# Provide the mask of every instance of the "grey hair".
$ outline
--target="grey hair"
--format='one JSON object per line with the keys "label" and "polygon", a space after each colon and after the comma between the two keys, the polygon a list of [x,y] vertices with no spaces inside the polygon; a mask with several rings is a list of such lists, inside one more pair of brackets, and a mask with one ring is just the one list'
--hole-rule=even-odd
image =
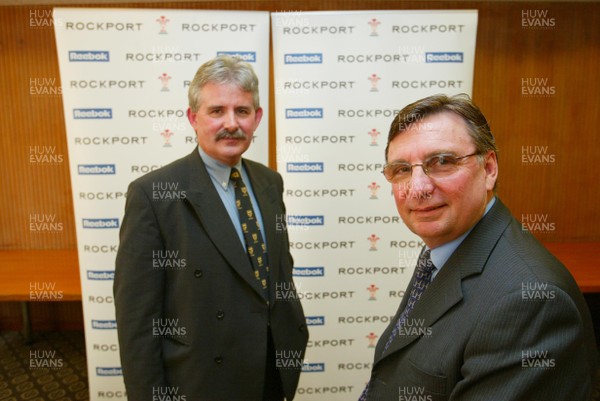
{"label": "grey hair", "polygon": [[197,112],[201,102],[200,93],[202,87],[208,83],[229,84],[234,84],[244,91],[252,94],[254,106],[255,110],[260,108],[260,102],[258,90],[258,79],[251,65],[238,58],[227,55],[219,55],[203,64],[197,71],[190,85],[188,92],[188,96],[189,106],[192,112]]}

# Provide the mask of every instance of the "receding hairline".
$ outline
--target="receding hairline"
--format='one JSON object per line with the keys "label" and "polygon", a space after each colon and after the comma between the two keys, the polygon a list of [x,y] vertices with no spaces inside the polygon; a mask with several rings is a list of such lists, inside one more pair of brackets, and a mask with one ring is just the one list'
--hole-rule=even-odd
{"label": "receding hairline", "polygon": [[[396,131],[393,139],[389,141],[386,147],[385,160],[388,161],[389,150],[389,146],[393,140],[410,130],[414,125],[421,124],[426,120],[432,118],[437,117],[444,114],[451,115],[455,117],[462,122],[466,134],[470,144],[477,146],[475,139],[471,133],[472,131],[472,127],[470,121],[460,114],[454,110],[449,108],[441,108],[432,111],[424,116],[420,120],[409,123],[405,125],[403,129],[399,129]],[[426,135],[426,132],[420,132],[424,135]]]}

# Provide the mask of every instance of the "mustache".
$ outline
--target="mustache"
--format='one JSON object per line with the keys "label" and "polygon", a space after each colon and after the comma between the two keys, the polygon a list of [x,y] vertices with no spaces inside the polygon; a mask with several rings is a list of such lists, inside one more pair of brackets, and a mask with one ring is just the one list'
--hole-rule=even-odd
{"label": "mustache", "polygon": [[238,128],[235,132],[230,132],[226,130],[222,130],[217,133],[215,137],[216,141],[218,141],[224,139],[239,139],[243,140],[247,138],[245,134],[242,130]]}

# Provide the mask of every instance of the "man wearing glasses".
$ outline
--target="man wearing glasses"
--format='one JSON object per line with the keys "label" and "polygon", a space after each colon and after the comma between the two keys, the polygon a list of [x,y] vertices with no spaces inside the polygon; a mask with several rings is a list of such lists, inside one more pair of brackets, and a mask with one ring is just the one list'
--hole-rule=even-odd
{"label": "man wearing glasses", "polygon": [[435,95],[418,101],[405,107],[392,122],[386,152],[385,178],[391,183],[398,212],[409,229],[423,239],[425,245],[397,314],[380,338],[376,348],[371,377],[359,400],[428,400],[478,401],[483,400],[521,401],[526,400],[581,401],[590,399],[592,382],[597,363],[597,352],[590,314],[576,283],[562,264],[516,221],[495,193],[498,172],[497,147],[485,117],[466,95],[453,96]]}

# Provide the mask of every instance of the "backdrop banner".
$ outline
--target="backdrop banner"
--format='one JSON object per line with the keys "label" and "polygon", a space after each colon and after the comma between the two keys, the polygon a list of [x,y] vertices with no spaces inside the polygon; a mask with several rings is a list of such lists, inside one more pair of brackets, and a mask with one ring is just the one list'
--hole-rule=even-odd
{"label": "backdrop banner", "polygon": [[[268,12],[249,12],[176,10],[57,8],[54,11],[56,39],[61,78],[78,246],[83,303],[90,400],[126,400],[120,364],[112,289],[119,228],[123,215],[127,186],[132,180],[190,153],[196,145],[196,137],[186,117],[188,86],[200,64],[222,53],[232,54],[252,64],[260,80],[261,105],[264,110],[263,122],[256,133],[254,142],[246,156],[268,165],[269,17]],[[173,197],[184,196],[179,188],[157,188],[157,195]]]}
{"label": "backdrop banner", "polygon": [[[348,12],[281,12],[272,14],[272,26],[277,137],[277,163],[285,183],[286,220],[295,262],[294,272],[296,288],[304,306],[310,331],[309,345],[298,392],[298,400],[344,401],[357,400],[370,376],[375,344],[400,304],[423,243],[404,226],[395,208],[390,185],[381,174],[389,126],[398,111],[411,102],[436,93],[472,93],[477,19],[477,11],[377,11]],[[279,294],[282,298],[290,293],[283,289]],[[427,327],[415,327],[426,334]]]}

